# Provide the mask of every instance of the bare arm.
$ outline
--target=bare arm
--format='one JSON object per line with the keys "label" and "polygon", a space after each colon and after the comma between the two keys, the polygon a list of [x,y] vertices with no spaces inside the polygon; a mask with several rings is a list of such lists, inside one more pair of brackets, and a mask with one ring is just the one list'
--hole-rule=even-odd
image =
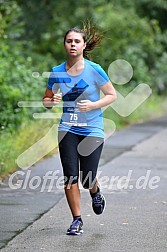
{"label": "bare arm", "polygon": [[95,109],[101,108],[108,105],[116,100],[116,92],[111,82],[109,80],[105,85],[100,88],[104,95],[100,100],[93,102],[89,100],[85,100],[81,101],[84,103],[79,103],[79,107],[80,111],[89,111]]}
{"label": "bare arm", "polygon": [[60,103],[58,102],[60,102],[62,98],[62,94],[61,93],[57,94],[56,92],[55,94],[52,92],[53,91],[47,88],[45,92],[45,94],[43,98],[43,104],[46,108],[50,109],[54,106],[58,104]]}
{"label": "bare arm", "polygon": [[115,101],[117,96],[116,97],[116,92],[111,82],[109,80],[105,85],[100,88],[104,95],[104,97],[103,97],[98,101],[94,102],[94,109],[101,108],[108,105],[109,104]]}

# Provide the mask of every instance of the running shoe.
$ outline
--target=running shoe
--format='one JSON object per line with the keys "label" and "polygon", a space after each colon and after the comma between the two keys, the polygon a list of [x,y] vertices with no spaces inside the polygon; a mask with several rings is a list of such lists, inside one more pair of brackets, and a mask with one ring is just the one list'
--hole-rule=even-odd
{"label": "running shoe", "polygon": [[100,188],[98,188],[98,192],[96,193],[94,197],[92,197],[92,205],[93,211],[96,212],[94,213],[98,215],[102,214],[105,209],[106,203],[105,198],[100,191]]}
{"label": "running shoe", "polygon": [[70,235],[79,235],[83,233],[83,228],[82,230],[83,223],[81,219],[75,219],[72,223],[67,231],[67,233],[65,234]]}

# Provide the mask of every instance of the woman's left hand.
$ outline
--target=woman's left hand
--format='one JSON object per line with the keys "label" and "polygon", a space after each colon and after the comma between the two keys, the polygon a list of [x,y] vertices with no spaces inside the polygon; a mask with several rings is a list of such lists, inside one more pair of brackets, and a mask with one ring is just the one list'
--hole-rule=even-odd
{"label": "woman's left hand", "polygon": [[93,109],[94,109],[94,102],[93,102],[89,100],[82,100],[76,104],[78,105],[80,111],[83,112],[87,112]]}

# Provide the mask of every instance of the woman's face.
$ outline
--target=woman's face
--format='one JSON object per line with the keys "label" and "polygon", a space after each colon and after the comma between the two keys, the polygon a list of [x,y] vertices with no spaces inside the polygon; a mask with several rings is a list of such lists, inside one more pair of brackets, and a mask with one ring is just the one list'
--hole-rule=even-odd
{"label": "woman's face", "polygon": [[78,56],[83,55],[83,50],[85,49],[86,45],[86,43],[85,43],[81,34],[73,31],[69,33],[68,33],[65,40],[65,46],[66,52],[68,56]]}

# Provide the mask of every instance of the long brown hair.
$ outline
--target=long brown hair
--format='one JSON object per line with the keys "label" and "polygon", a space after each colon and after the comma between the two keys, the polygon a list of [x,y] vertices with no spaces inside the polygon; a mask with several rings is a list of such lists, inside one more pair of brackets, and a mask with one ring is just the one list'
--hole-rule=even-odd
{"label": "long brown hair", "polygon": [[102,35],[98,34],[94,25],[92,25],[90,21],[87,21],[83,23],[83,28],[81,29],[77,27],[72,28],[68,30],[65,34],[64,39],[64,43],[65,45],[66,36],[71,32],[76,32],[81,34],[84,41],[85,43],[86,41],[86,47],[83,52],[83,56],[88,59],[91,59],[91,56],[89,52],[93,50],[96,47],[98,47],[101,41],[102,37]]}

